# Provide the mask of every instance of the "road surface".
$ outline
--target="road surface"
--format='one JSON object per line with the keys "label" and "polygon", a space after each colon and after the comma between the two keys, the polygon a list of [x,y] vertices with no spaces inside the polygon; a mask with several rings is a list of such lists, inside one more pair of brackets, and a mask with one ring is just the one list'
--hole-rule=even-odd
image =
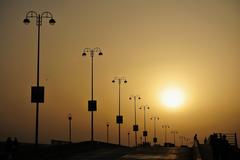
{"label": "road surface", "polygon": [[153,148],[139,148],[135,149],[123,148],[101,149],[100,149],[84,153],[74,155],[74,156],[68,158],[67,160],[102,160],[100,159],[109,160],[159,160],[192,160],[192,149],[188,148],[170,147],[172,148],[160,147],[155,147]]}
{"label": "road surface", "polygon": [[152,148],[148,148],[142,149],[140,148],[120,158],[122,160],[191,160],[193,159],[192,154],[192,149],[188,148],[173,147],[169,148],[165,147],[156,147]]}

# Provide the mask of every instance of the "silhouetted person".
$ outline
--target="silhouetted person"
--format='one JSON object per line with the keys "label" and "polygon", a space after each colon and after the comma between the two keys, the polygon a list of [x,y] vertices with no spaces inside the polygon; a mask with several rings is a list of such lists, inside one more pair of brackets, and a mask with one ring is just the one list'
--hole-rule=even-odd
{"label": "silhouetted person", "polygon": [[218,145],[217,134],[214,133],[213,135],[210,135],[210,144],[212,147],[213,154],[213,158],[214,160],[218,160],[219,158],[219,153],[218,149],[219,151],[218,147],[219,143]]}
{"label": "silhouetted person", "polygon": [[199,145],[199,140],[198,142],[197,134],[195,134],[194,137],[194,142],[198,143],[196,144]]}
{"label": "silhouetted person", "polygon": [[228,143],[226,135],[223,135],[221,141],[221,147],[220,145],[221,148],[220,153],[221,151],[221,156],[222,160],[228,160],[229,148],[229,143]]}
{"label": "silhouetted person", "polygon": [[15,136],[12,146],[12,154],[13,158],[16,158],[16,156],[18,149],[19,144],[17,139]]}
{"label": "silhouetted person", "polygon": [[6,141],[6,149],[7,157],[8,159],[12,159],[12,149],[13,143],[11,137],[8,137]]}
{"label": "silhouetted person", "polygon": [[207,144],[207,138],[205,136],[204,143],[205,144]]}

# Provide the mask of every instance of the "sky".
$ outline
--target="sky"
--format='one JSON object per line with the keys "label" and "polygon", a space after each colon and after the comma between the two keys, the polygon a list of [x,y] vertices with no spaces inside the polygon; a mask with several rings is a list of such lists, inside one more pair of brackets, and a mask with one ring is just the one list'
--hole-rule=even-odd
{"label": "sky", "polygon": [[[123,0],[73,0],[67,1],[61,0],[43,1],[31,0],[1,0],[0,5],[1,22],[0,27],[0,88],[0,141],[4,141],[9,136],[18,138],[20,142],[34,142],[35,128],[35,104],[31,103],[31,86],[36,85],[37,28],[35,19],[28,25],[22,24],[27,12],[32,10],[41,13],[47,10],[53,14],[56,24],[52,27],[45,18],[41,27],[40,58],[40,84],[45,87],[45,103],[40,105],[39,130],[39,143],[50,143],[50,139],[68,140],[68,121],[67,116],[70,112],[73,116],[72,125],[72,140],[76,142],[90,140],[90,114],[87,110],[87,101],[91,98],[90,81],[90,56],[82,57],[83,48],[101,47],[104,56],[94,56],[94,97],[97,101],[98,108],[94,115],[94,140],[106,141],[106,122],[110,122],[110,143],[117,143],[118,127],[114,121],[118,112],[118,86],[110,82],[117,76],[124,76],[129,82],[121,85],[121,111],[124,117],[124,121],[121,132],[123,144],[127,145],[127,132],[130,131],[132,145],[134,145],[134,135],[132,131],[134,116],[134,103],[127,98],[132,95],[139,95],[143,98],[137,103],[138,107],[142,105],[147,105],[151,108],[146,112],[147,117],[148,141],[152,140],[153,134],[153,123],[149,117],[158,116],[157,127],[157,135],[161,144],[164,142],[163,124],[167,124],[171,127],[168,131],[168,141],[173,141],[169,131],[175,130],[179,132],[178,136],[182,135],[192,139],[197,132],[200,142],[214,132],[232,133],[236,131],[240,140],[240,62],[240,1],[236,0]],[[173,109],[166,106],[160,102],[161,92],[168,87],[179,88],[184,92],[185,101],[179,108]],[[137,120],[140,127],[139,138],[142,134],[143,126],[143,111],[137,109]],[[178,138],[177,144],[181,144]]]}

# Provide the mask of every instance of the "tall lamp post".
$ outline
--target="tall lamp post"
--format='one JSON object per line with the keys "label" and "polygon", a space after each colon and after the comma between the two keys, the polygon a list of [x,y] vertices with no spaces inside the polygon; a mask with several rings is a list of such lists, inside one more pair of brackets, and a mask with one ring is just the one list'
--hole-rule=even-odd
{"label": "tall lamp post", "polygon": [[167,124],[163,125],[162,124],[162,128],[166,129],[165,130],[165,145],[167,142],[167,129],[171,128],[168,126],[170,125],[165,125]]}
{"label": "tall lamp post", "polygon": [[72,132],[72,127],[71,123],[72,119],[72,114],[70,113],[68,114],[69,126],[69,140],[70,144],[72,142],[71,138],[72,136],[71,137],[72,133],[71,130]]}
{"label": "tall lamp post", "polygon": [[172,133],[170,134],[173,134],[173,138],[174,146],[176,146],[176,143],[175,138],[176,134],[177,134],[179,133],[175,130],[174,130],[170,132]]}
{"label": "tall lamp post", "polygon": [[135,122],[133,126],[133,130],[135,133],[135,142],[136,148],[138,144],[137,141],[137,132],[139,129],[138,124],[137,126],[137,121],[136,106],[136,101],[141,99],[141,97],[137,95],[132,95],[134,96],[130,96],[129,99],[130,100],[132,100],[133,98],[134,102],[134,117],[135,115],[134,119],[135,118],[134,122]]}
{"label": "tall lamp post", "polygon": [[94,134],[93,117],[93,112],[96,111],[97,111],[97,102],[98,101],[94,100],[93,95],[93,78],[94,70],[93,72],[94,67],[93,64],[93,60],[95,53],[98,53],[99,56],[101,56],[104,54],[102,53],[100,48],[96,47],[97,48],[85,48],[83,51],[82,56],[86,56],[88,52],[90,54],[91,60],[91,100],[88,101],[88,111],[92,112],[91,113],[91,140],[93,143],[94,139]]}
{"label": "tall lamp post", "polygon": [[107,143],[109,143],[109,126],[110,126],[109,122],[106,123],[107,131]]}
{"label": "tall lamp post", "polygon": [[120,93],[121,89],[120,91],[121,85],[123,83],[127,83],[127,82],[126,78],[122,77],[115,77],[112,81],[112,83],[118,83],[119,93],[119,105],[118,110],[119,108],[119,113],[116,117],[116,123],[118,124],[119,128],[119,147],[121,144],[121,140],[120,127],[123,122],[123,116],[121,114],[120,110],[121,98],[120,100],[121,96],[121,91]]}
{"label": "tall lamp post", "polygon": [[184,136],[179,136],[179,138],[181,141],[181,145],[185,144],[182,142],[186,139],[185,138]]}
{"label": "tall lamp post", "polygon": [[154,136],[153,141],[156,146],[157,141],[156,132],[156,120],[159,120],[159,117],[154,116],[156,117],[152,117],[149,119],[153,120],[154,124]]}
{"label": "tall lamp post", "polygon": [[138,109],[143,109],[144,113],[144,129],[143,133],[144,139],[145,145],[146,143],[146,138],[148,134],[148,133],[146,129],[146,110],[151,108],[147,105],[143,105],[145,106],[142,106]]}
{"label": "tall lamp post", "polygon": [[53,19],[53,17],[52,13],[48,12],[48,11],[40,13],[38,13],[34,11],[30,11],[26,13],[26,16],[24,20],[23,21],[26,25],[30,23],[30,19],[36,18],[37,32],[38,30],[37,46],[38,44],[37,51],[37,79],[36,77],[37,82],[37,86],[32,86],[31,91],[31,101],[32,103],[36,103],[36,120],[35,139],[35,146],[37,149],[38,145],[38,134],[39,116],[39,103],[44,103],[44,87],[42,86],[40,86],[39,78],[40,70],[40,29],[42,25],[42,21],[44,18],[49,19],[49,24],[53,25],[57,22]]}
{"label": "tall lamp post", "polygon": [[130,147],[130,132],[128,132],[128,147]]}

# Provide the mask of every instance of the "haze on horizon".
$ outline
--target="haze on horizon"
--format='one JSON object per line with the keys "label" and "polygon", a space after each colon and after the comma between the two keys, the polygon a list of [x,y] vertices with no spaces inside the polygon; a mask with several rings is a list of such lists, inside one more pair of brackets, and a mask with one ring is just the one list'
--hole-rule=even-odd
{"label": "haze on horizon", "polygon": [[[40,76],[41,84],[45,86],[45,103],[40,105],[40,120],[39,139],[40,143],[49,143],[51,139],[57,139],[68,140],[68,112],[73,114],[73,133],[72,138],[74,142],[88,140],[90,139],[90,114],[87,110],[87,102],[90,97],[90,58],[81,56],[83,48],[101,47],[104,56],[94,58],[95,73],[94,82],[94,97],[98,102],[98,111],[94,113],[95,139],[105,141],[106,137],[106,122],[110,122],[110,142],[117,143],[117,127],[115,120],[118,110],[118,95],[117,86],[111,83],[112,79],[116,76],[126,76],[128,84],[121,86],[122,96],[122,113],[124,117],[122,128],[123,143],[127,145],[127,132],[132,131],[133,119],[133,102],[128,100],[129,95],[137,94],[143,98],[138,105],[149,105],[151,109],[147,113],[149,134],[148,139],[152,141],[153,131],[153,123],[148,119],[152,116],[159,116],[157,132],[161,144],[163,141],[163,133],[162,124],[169,124],[172,130],[177,130],[179,134],[191,138],[197,132],[201,141],[212,132],[237,132],[240,139],[240,62],[240,1],[236,0],[179,0],[100,0],[74,0],[70,1],[56,0],[49,1],[11,0],[1,0],[0,5],[0,14],[2,19],[0,26],[0,71],[1,75],[0,82],[1,87],[0,94],[0,141],[4,141],[9,136],[16,137],[23,142],[34,142],[35,128],[35,104],[30,103],[30,87],[36,84],[37,29],[34,20],[27,26],[22,23],[26,13],[31,10],[41,12],[50,10],[57,22],[53,27],[44,20],[41,31],[41,53]],[[159,95],[163,89],[172,86],[181,88],[186,96],[185,102],[178,109],[170,109],[161,104]],[[138,110],[139,135],[142,134],[143,118],[143,112]],[[133,135],[131,133],[133,145]]]}

